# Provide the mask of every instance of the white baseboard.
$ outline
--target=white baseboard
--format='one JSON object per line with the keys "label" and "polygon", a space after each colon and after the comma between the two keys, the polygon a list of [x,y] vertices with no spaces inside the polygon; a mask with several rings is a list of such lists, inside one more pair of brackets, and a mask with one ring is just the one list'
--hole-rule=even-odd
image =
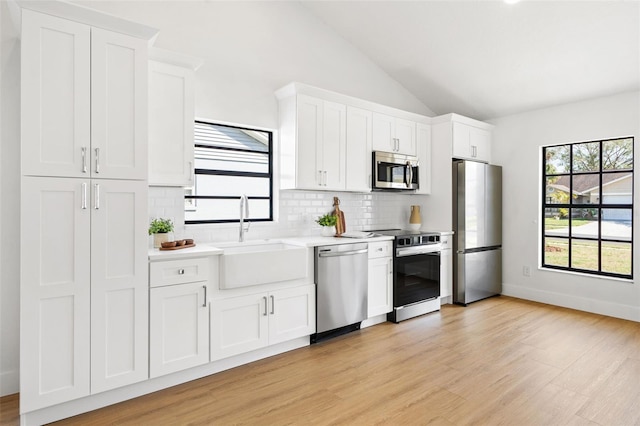
{"label": "white baseboard", "polygon": [[7,371],[0,373],[0,397],[13,394],[19,392],[19,370],[13,370],[11,371]]}
{"label": "white baseboard", "polygon": [[640,322],[640,306],[627,305],[560,293],[545,291],[517,285],[503,283],[502,294],[506,296],[510,296],[527,300],[589,312],[633,321]]}

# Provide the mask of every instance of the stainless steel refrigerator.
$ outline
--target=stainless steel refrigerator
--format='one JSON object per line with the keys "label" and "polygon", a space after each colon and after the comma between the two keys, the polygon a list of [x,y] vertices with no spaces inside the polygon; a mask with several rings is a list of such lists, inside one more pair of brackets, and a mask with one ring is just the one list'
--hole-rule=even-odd
{"label": "stainless steel refrigerator", "polygon": [[502,167],[472,161],[454,160],[453,165],[453,214],[454,244],[453,303],[465,305],[472,302],[500,294],[502,290]]}

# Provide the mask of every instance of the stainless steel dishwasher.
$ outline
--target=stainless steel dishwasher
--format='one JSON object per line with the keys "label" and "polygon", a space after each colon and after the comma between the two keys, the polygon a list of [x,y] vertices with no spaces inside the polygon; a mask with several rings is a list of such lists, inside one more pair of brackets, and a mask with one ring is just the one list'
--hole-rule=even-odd
{"label": "stainless steel dishwasher", "polygon": [[315,279],[317,295],[316,300],[317,327],[316,333],[310,337],[312,343],[352,331],[360,328],[360,323],[368,317],[367,307],[368,297],[368,243],[352,243],[315,247]]}

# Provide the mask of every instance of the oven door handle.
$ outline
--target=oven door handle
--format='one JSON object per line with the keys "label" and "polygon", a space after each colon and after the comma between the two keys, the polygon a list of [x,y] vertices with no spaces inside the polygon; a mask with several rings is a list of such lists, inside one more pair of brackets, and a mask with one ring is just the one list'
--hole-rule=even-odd
{"label": "oven door handle", "polygon": [[440,250],[432,251],[434,250],[424,251],[413,249],[397,249],[396,252],[396,257],[406,257],[410,256],[421,255],[440,256]]}

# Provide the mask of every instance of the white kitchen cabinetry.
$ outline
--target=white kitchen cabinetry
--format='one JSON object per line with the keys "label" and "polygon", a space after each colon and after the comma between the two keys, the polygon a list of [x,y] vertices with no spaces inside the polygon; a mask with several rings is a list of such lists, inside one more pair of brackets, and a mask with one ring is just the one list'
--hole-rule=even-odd
{"label": "white kitchen cabinetry", "polygon": [[147,111],[147,49],[145,40],[28,10],[23,10],[22,21],[21,77],[22,109],[22,175],[38,176],[93,177],[119,179],[147,179],[146,121]]}
{"label": "white kitchen cabinetry", "polygon": [[210,268],[211,260],[208,256],[150,262],[149,266],[150,306],[150,336],[149,359],[150,377],[155,377],[204,364],[209,362],[209,308],[208,293],[211,283],[217,281],[217,257],[214,270]]}
{"label": "white kitchen cabinetry", "polygon": [[411,121],[379,113],[373,113],[373,149],[381,151],[398,153],[415,156],[417,154],[416,147],[416,123]]}
{"label": "white kitchen cabinetry", "polygon": [[347,111],[346,124],[347,128],[346,145],[346,156],[347,162],[346,171],[346,189],[351,191],[368,192],[371,190],[372,156],[372,121],[373,113],[367,110],[355,107],[347,106]]}
{"label": "white kitchen cabinetry", "polygon": [[441,298],[441,304],[452,303],[452,294],[453,262],[452,251],[453,235],[441,235],[441,243],[444,247],[440,253],[441,257],[441,271],[440,276],[441,290],[440,300]]}
{"label": "white kitchen cabinetry", "polygon": [[201,62],[185,56],[152,47],[150,51],[149,72],[149,184],[161,186],[193,186],[194,146],[195,71]]}
{"label": "white kitchen cabinetry", "polygon": [[207,291],[207,281],[150,288],[150,336],[149,359],[150,377],[155,377],[203,364],[209,362],[209,307],[206,299]]}
{"label": "white kitchen cabinetry", "polygon": [[[127,22],[124,31],[119,31],[123,22],[115,18],[89,13],[72,5],[33,2],[26,6],[51,10],[54,15],[69,12],[74,19],[87,18],[87,22],[100,23],[100,28],[27,9],[22,10],[21,85],[22,173],[21,186],[21,360],[20,409],[22,414],[147,379],[148,373],[147,162],[147,41],[124,33],[152,35],[150,28]],[[103,28],[118,28],[114,32]]]}
{"label": "white kitchen cabinetry", "polygon": [[146,182],[128,181],[22,177],[22,212],[21,251],[22,255],[21,304],[21,411],[29,411],[137,381],[147,378],[147,279],[146,263],[147,191]]}
{"label": "white kitchen cabinetry", "polygon": [[453,122],[453,158],[468,159],[489,163],[490,159],[490,132],[482,129],[461,123]]}
{"label": "white kitchen cabinetry", "polygon": [[346,106],[305,95],[299,94],[280,101],[280,116],[282,132],[281,138],[283,155],[282,168],[282,189],[345,190],[346,116]]}
{"label": "white kitchen cabinetry", "polygon": [[301,286],[235,297],[220,299],[213,299],[212,303],[211,326],[211,357],[212,361],[240,354],[271,345],[315,333],[315,285]]}
{"label": "white kitchen cabinetry", "polygon": [[418,179],[419,183],[419,189],[414,192],[417,194],[431,194],[431,188],[432,163],[431,144],[431,126],[423,123],[416,123],[417,149],[419,161],[419,175]]}
{"label": "white kitchen cabinetry", "polygon": [[393,244],[390,240],[381,242],[369,243],[368,256],[368,317],[384,314],[392,311],[393,307]]}

